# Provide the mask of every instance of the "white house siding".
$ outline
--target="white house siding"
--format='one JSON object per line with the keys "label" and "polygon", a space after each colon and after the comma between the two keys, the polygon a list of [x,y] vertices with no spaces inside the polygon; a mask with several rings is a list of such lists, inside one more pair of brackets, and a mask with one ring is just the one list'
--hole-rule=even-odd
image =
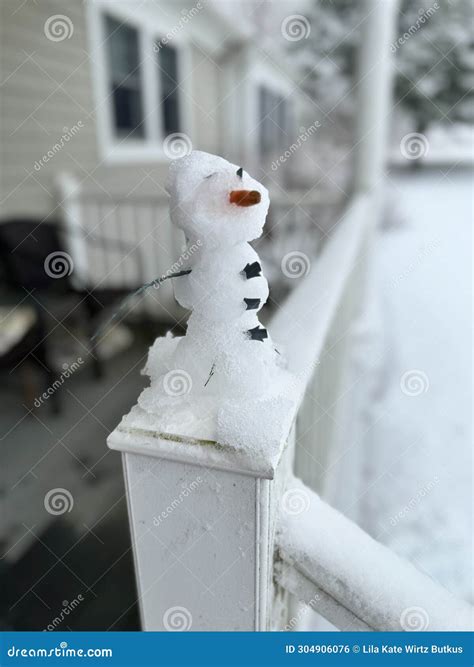
{"label": "white house siding", "polygon": [[191,50],[192,56],[192,100],[186,100],[187,103],[192,105],[194,122],[193,140],[197,148],[213,153],[218,152],[220,148],[219,143],[219,115],[221,111],[219,104],[219,73],[218,64],[213,60],[213,56],[203,52],[194,45]]}
{"label": "white house siding", "polygon": [[[2,219],[19,215],[54,218],[56,204],[53,191],[53,177],[60,169],[74,171],[82,178],[94,170],[98,161],[95,123],[93,113],[94,108],[88,55],[84,7],[80,0],[43,0],[39,3],[28,0],[23,4],[15,0],[2,0],[0,28],[3,67],[2,78],[2,125],[0,131],[3,176],[0,193]],[[70,38],[55,42],[45,36],[44,27],[46,19],[57,14],[67,15],[73,24],[73,32]],[[38,168],[38,162],[61,138],[61,134],[80,124],[77,132],[51,160]]]}
{"label": "white house siding", "polygon": [[[95,63],[88,57],[91,52],[85,4],[78,0],[44,0],[40,3],[27,0],[23,5],[15,0],[4,0],[1,4],[1,35],[3,70],[2,81],[2,114],[4,119],[0,132],[3,177],[0,188],[1,218],[6,219],[13,216],[58,217],[57,200],[54,190],[54,180],[58,172],[66,170],[77,175],[85,188],[115,194],[160,192],[167,170],[167,161],[137,161],[116,165],[107,164],[100,152],[97,137],[97,120],[95,110],[101,101],[95,99],[92,73]],[[213,152],[223,151],[219,136],[219,115],[222,111],[219,105],[219,66],[213,61],[219,57],[201,45],[190,47],[190,83],[182,93],[181,104],[189,108],[192,122],[191,140],[196,148]],[[55,42],[45,37],[44,26],[48,18],[57,14],[66,15],[73,23],[73,32],[70,38]],[[61,134],[79,124],[78,132],[43,165],[40,160],[61,140]]]}
{"label": "white house siding", "polygon": [[[91,25],[87,18],[87,3],[77,0],[25,0],[3,0],[0,4],[1,19],[0,30],[3,66],[2,87],[3,122],[0,132],[3,179],[0,186],[0,215],[2,220],[14,216],[34,216],[40,219],[60,217],[53,181],[59,172],[68,171],[76,175],[84,187],[106,195],[161,194],[168,163],[163,159],[113,163],[106,161],[98,140],[99,105],[105,106],[101,95],[98,99],[95,75],[100,67],[96,54],[91,58]],[[249,42],[239,42],[240,32],[226,24],[220,25],[218,16],[210,10],[203,10],[175,38],[189,44],[180,103],[188,120],[183,130],[189,134],[195,148],[225,154],[250,169],[255,169],[258,161],[258,133],[257,82],[253,74],[260,57],[249,49]],[[179,24],[182,6],[163,1],[150,13],[150,5],[142,6],[149,14],[139,19],[164,31]],[[68,16],[73,26],[72,36],[61,41],[52,41],[45,36],[45,21],[57,14]],[[61,139],[63,132],[79,125],[76,134],[44,165],[40,161]],[[137,19],[138,15],[129,1],[110,5],[121,10],[122,15]],[[232,43],[232,54],[226,53],[225,41],[215,35],[225,35]],[[273,180],[278,180],[279,175],[272,173]],[[276,69],[273,76],[282,77]]]}

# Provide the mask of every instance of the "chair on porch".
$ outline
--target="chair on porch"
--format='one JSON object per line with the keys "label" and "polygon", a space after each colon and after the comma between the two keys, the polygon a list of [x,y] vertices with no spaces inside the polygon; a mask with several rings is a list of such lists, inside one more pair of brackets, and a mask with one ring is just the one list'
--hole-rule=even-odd
{"label": "chair on porch", "polygon": [[[30,404],[35,392],[32,383],[32,375],[27,371],[32,365],[40,371],[45,390],[53,384],[59,372],[56,361],[52,332],[58,328],[66,330],[91,358],[95,378],[102,377],[104,370],[103,360],[95,342],[91,342],[90,338],[104,317],[104,313],[115,307],[122,298],[142,284],[140,278],[137,284],[126,283],[112,287],[88,282],[73,282],[74,264],[73,258],[66,252],[63,237],[64,231],[57,222],[45,222],[35,219],[11,219],[0,223],[0,266],[3,288],[0,295],[2,310],[2,323],[0,327],[0,339],[3,343],[0,353],[0,369],[10,372],[20,366],[24,372],[24,390],[26,403]],[[122,252],[135,253],[138,268],[137,275],[141,276],[140,250],[123,243],[101,238],[100,240],[104,253],[118,245]],[[52,394],[51,404],[54,412],[58,412],[60,407],[60,392],[56,391]],[[67,328],[73,324],[84,331],[81,340]],[[91,242],[97,243],[97,237]]]}

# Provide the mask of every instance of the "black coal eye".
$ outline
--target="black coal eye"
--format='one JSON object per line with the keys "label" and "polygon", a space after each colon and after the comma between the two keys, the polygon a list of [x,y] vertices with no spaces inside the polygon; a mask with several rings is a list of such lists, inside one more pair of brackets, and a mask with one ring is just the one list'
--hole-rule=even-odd
{"label": "black coal eye", "polygon": [[241,166],[236,172],[237,176],[241,178],[243,177],[243,169]]}

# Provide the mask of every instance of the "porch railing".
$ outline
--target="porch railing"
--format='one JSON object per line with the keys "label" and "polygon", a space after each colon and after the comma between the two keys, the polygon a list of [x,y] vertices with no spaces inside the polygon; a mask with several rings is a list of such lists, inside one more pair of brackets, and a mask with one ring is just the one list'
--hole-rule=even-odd
{"label": "porch railing", "polygon": [[[358,526],[332,508],[294,477],[294,469],[313,488],[318,485],[319,468],[313,462],[334,450],[338,437],[314,396],[316,390],[326,397],[339,394],[345,383],[348,356],[354,337],[346,334],[357,321],[360,305],[366,304],[372,231],[377,210],[377,191],[382,172],[390,93],[390,47],[395,33],[396,0],[365,0],[367,7],[364,23],[357,86],[358,106],[355,143],[354,196],[304,281],[295,289],[269,326],[273,339],[285,350],[290,370],[301,379],[297,405],[280,419],[279,446],[263,461],[204,437],[198,427],[185,435],[155,430],[146,416],[134,408],[108,438],[109,447],[122,452],[142,624],[144,630],[280,630],[294,627],[293,600],[300,599],[341,629],[407,630],[411,629],[452,630],[472,629],[472,608],[365,534]],[[323,364],[321,357],[327,346],[337,346],[333,365]]]}
{"label": "porch railing", "polygon": [[348,286],[354,296],[363,286],[363,272],[359,271],[366,261],[372,214],[370,197],[357,195],[305,281],[291,295],[270,326],[273,339],[285,347],[290,370],[303,381],[298,410],[288,415],[280,434],[280,448],[272,458],[260,463],[233,449],[202,438],[199,428],[191,435],[153,431],[133,410],[107,439],[110,447],[123,453],[124,467],[142,621],[145,630],[182,629],[205,630],[275,630],[291,627],[291,595],[304,601],[341,629],[406,630],[413,612],[426,617],[425,629],[470,629],[473,609],[375,541],[293,477],[295,446],[299,447],[300,416],[305,415],[305,438],[313,425],[313,446],[331,447],[331,434],[327,431],[324,443],[308,411],[307,396],[319,371],[317,362],[323,346],[334,326],[341,335],[354,314],[354,300],[347,299]]}
{"label": "porch railing", "polygon": [[[72,173],[59,173],[56,184],[58,199],[62,213],[61,219],[65,248],[71,257],[74,268],[71,278],[78,288],[85,286],[96,290],[119,289],[131,291],[165,273],[179,258],[182,252],[182,240],[176,230],[169,222],[168,197],[164,194],[158,193],[154,195],[108,193],[98,186],[92,191],[83,185]],[[169,283],[164,283],[158,296],[150,289],[136,306],[135,312],[144,310],[151,316],[157,319],[173,321],[184,314],[174,298],[172,287]]]}

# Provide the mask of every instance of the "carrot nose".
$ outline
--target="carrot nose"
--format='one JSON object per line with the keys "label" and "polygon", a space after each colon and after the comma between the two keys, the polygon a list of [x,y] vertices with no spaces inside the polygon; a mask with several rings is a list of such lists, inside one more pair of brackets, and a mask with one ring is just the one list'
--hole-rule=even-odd
{"label": "carrot nose", "polygon": [[245,190],[232,190],[229,195],[229,199],[230,203],[235,204],[239,206],[247,207],[255,205],[261,202],[261,195],[258,191],[252,190],[253,191]]}

